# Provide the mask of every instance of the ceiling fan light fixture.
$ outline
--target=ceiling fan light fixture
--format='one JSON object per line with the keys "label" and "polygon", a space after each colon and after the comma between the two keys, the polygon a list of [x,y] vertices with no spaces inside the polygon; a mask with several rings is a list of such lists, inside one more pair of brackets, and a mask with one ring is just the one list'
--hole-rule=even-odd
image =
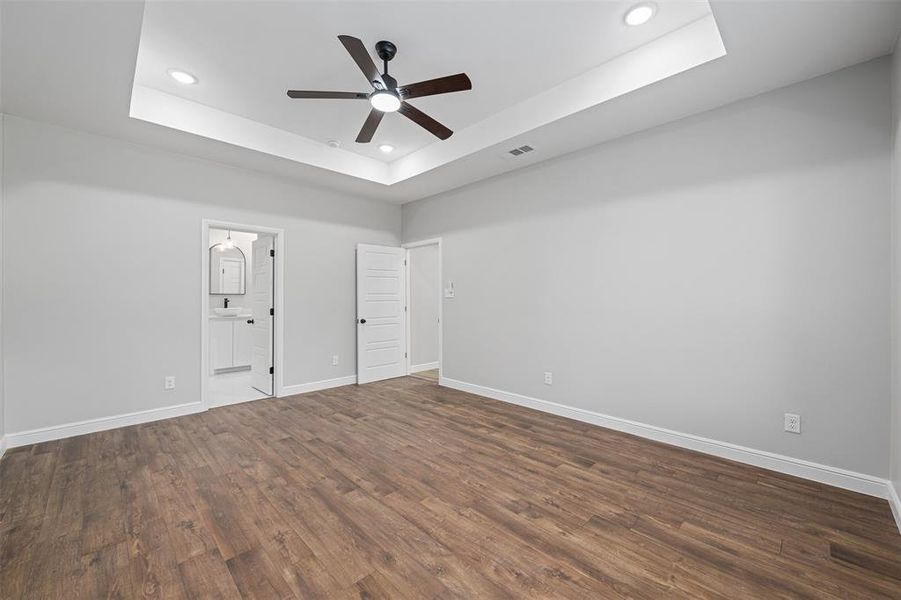
{"label": "ceiling fan light fixture", "polygon": [[624,20],[627,25],[634,26],[643,25],[653,18],[656,12],[656,5],[652,3],[641,3],[630,8],[625,15]]}
{"label": "ceiling fan light fixture", "polygon": [[387,90],[379,90],[370,95],[370,102],[373,108],[382,112],[396,112],[401,107],[401,102],[397,94]]}
{"label": "ceiling fan light fixture", "polygon": [[167,72],[169,76],[177,82],[184,85],[192,85],[197,83],[198,79],[193,75],[185,71],[178,69],[169,69]]}

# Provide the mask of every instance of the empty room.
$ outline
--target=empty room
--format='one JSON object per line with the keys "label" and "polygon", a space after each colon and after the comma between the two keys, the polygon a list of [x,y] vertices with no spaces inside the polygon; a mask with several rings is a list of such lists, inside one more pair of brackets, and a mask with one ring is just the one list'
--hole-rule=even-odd
{"label": "empty room", "polygon": [[901,599],[901,4],[901,0],[105,0],[0,0],[0,599],[577,599]]}

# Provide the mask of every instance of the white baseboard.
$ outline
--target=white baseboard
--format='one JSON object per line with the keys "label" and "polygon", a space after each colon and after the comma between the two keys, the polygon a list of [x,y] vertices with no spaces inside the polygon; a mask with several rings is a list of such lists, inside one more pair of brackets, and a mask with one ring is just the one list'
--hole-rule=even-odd
{"label": "white baseboard", "polygon": [[279,396],[282,397],[322,390],[348,385],[357,384],[357,375],[336,378],[301,384],[286,386],[283,387]]}
{"label": "white baseboard", "polygon": [[434,362],[421,364],[419,365],[410,365],[410,373],[415,373],[425,371],[439,369],[439,361]]}
{"label": "white baseboard", "polygon": [[[600,426],[645,438],[790,475],[889,500],[891,487],[888,480],[839,468],[680,432],[539,399],[443,377],[438,382],[443,386]],[[898,519],[899,513],[895,513],[896,521],[901,523]],[[901,513],[901,504],[897,508]]]}
{"label": "white baseboard", "polygon": [[[201,402],[196,402],[114,416],[100,418],[30,430],[16,433],[9,433],[0,439],[0,457],[7,447],[12,448],[129,426],[201,412],[205,410]],[[284,387],[281,397],[357,383],[356,375]]]}
{"label": "white baseboard", "polygon": [[6,434],[5,438],[7,445],[11,448],[60,439],[165,419],[196,413],[204,410],[200,402],[196,402],[114,416],[100,418],[30,430],[22,432]]}
{"label": "white baseboard", "polygon": [[895,522],[901,534],[901,496],[899,496],[898,489],[894,482],[888,481],[888,487],[889,495],[888,499],[895,521]]}

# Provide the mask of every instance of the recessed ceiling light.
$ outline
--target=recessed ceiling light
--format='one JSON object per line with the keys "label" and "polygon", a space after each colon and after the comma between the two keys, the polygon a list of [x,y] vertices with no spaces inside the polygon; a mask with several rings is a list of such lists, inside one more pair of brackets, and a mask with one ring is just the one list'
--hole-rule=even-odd
{"label": "recessed ceiling light", "polygon": [[177,82],[186,85],[196,84],[198,80],[194,75],[178,69],[170,69],[166,72]]}
{"label": "recessed ceiling light", "polygon": [[386,90],[378,90],[370,96],[371,105],[377,110],[384,112],[395,112],[400,108],[401,104],[399,97],[390,91]]}
{"label": "recessed ceiling light", "polygon": [[382,144],[378,146],[379,150],[380,150],[384,153],[389,153],[395,150],[395,146],[385,143],[387,144]]}
{"label": "recessed ceiling light", "polygon": [[626,24],[632,26],[638,26],[646,23],[656,14],[656,5],[652,3],[643,3],[634,6],[628,10],[624,18]]}

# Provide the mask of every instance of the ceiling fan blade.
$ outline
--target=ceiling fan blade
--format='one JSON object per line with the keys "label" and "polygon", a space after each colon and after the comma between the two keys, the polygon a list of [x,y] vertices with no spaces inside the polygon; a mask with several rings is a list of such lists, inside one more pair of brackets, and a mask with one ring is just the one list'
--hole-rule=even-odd
{"label": "ceiling fan blade", "polygon": [[369,95],[364,93],[329,91],[316,91],[294,90],[288,90],[287,94],[290,98],[299,99],[367,99]]}
{"label": "ceiling fan blade", "polygon": [[402,114],[428,131],[440,139],[445,140],[449,138],[453,133],[452,131],[431,117],[406,102],[402,102],[398,112]]}
{"label": "ceiling fan blade", "polygon": [[468,90],[472,90],[472,83],[465,73],[458,74],[434,79],[402,86],[398,90],[402,98],[407,99]]}
{"label": "ceiling fan blade", "polygon": [[368,80],[372,84],[377,81],[382,88],[386,88],[382,77],[374,63],[371,56],[360,39],[346,35],[338,35],[339,39]]}
{"label": "ceiling fan blade", "polygon": [[373,108],[363,125],[356,139],[356,143],[366,143],[370,142],[385,113]]}

